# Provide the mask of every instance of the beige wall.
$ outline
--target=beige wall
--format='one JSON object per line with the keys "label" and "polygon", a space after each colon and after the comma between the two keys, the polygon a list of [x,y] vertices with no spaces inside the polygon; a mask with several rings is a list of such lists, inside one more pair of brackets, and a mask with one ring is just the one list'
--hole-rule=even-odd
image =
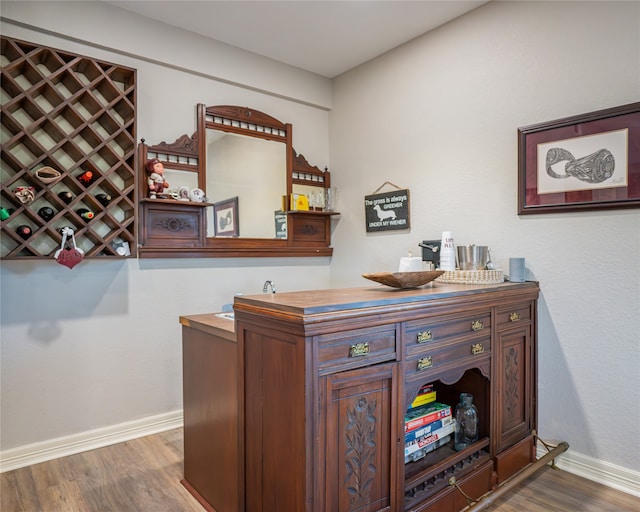
{"label": "beige wall", "polygon": [[[543,438],[568,440],[572,452],[639,471],[640,443],[633,441],[640,414],[640,388],[640,214],[638,209],[523,216],[517,216],[517,127],[640,101],[640,2],[492,2],[444,26],[334,80],[331,126],[331,157],[342,214],[333,239],[337,248],[332,264],[331,280],[334,285],[362,285],[361,273],[397,269],[398,260],[423,239],[439,239],[443,230],[452,230],[456,243],[490,245],[495,263],[506,269],[509,256],[525,256],[528,278],[539,280],[542,292],[539,311],[539,431]],[[386,181],[411,190],[411,231],[366,234],[363,199]]]}
{"label": "beige wall", "polygon": [[[1,267],[1,415],[0,438],[3,457],[18,455],[51,440],[139,420],[156,415],[181,413],[182,399],[181,334],[178,316],[217,311],[237,293],[261,293],[264,280],[273,280],[280,291],[328,287],[330,258],[213,259],[86,261],[70,271],[52,260],[35,262],[3,261]],[[196,131],[196,103],[246,105],[265,112],[282,121],[293,123],[293,147],[321,169],[329,163],[328,123],[331,89],[329,80],[131,14],[101,2],[2,2],[2,31],[4,35],[89,56],[137,69],[137,96],[138,136],[151,144],[174,141],[178,137]]]}

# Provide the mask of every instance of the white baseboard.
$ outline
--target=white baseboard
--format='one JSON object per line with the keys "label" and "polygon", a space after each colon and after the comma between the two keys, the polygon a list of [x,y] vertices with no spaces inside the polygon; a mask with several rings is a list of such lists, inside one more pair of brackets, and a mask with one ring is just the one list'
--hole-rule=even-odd
{"label": "white baseboard", "polygon": [[[635,496],[640,497],[640,472],[632,470],[600,460],[575,452],[570,449],[555,459],[555,463],[557,467],[565,471]],[[538,446],[537,453],[538,459],[547,453],[543,447]]]}
{"label": "white baseboard", "polygon": [[183,412],[181,408],[180,410],[161,414],[80,433],[22,446],[0,452],[0,473],[43,462],[57,458],[63,457],[154,434],[183,426]]}

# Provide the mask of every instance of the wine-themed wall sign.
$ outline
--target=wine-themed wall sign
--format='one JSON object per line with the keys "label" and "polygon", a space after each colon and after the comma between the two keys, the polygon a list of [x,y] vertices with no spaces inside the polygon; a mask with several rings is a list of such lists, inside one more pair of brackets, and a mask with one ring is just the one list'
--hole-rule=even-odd
{"label": "wine-themed wall sign", "polygon": [[[409,195],[409,190],[400,188],[390,182],[386,182],[372,194],[364,197],[364,201],[366,222],[366,231],[371,232],[397,230],[405,230],[410,228]],[[390,192],[378,193],[385,185],[392,185],[396,190]]]}

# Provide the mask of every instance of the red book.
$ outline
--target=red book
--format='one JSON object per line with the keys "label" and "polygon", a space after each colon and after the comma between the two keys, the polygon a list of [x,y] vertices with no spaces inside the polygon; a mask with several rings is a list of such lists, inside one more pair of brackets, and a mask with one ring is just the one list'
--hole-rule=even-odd
{"label": "red book", "polygon": [[435,402],[413,409],[410,409],[405,417],[405,433],[409,432],[445,417],[452,415],[452,411],[451,406]]}

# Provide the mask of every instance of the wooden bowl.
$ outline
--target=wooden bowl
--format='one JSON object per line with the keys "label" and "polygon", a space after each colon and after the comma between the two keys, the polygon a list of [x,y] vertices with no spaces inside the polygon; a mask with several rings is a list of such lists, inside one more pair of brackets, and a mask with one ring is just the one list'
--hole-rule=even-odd
{"label": "wooden bowl", "polygon": [[418,287],[428,283],[436,279],[446,271],[440,270],[432,271],[398,272],[392,272],[372,273],[362,274],[362,277],[392,287],[405,289]]}

